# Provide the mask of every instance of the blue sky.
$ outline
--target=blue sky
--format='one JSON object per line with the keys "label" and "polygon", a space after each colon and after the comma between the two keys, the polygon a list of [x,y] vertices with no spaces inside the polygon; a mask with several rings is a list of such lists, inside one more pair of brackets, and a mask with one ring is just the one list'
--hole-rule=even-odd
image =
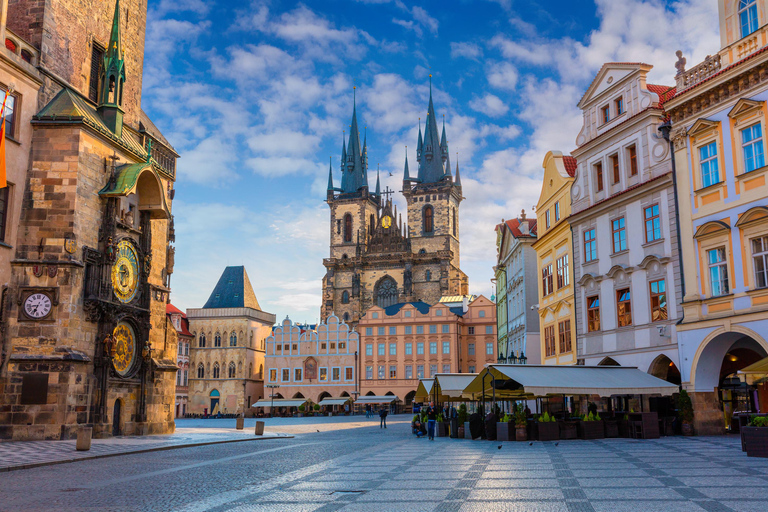
{"label": "blue sky", "polygon": [[400,191],[405,150],[414,163],[419,118],[425,119],[431,72],[437,117],[444,116],[452,160],[457,152],[466,200],[461,205],[461,265],[470,278],[470,292],[490,295],[495,252],[494,225],[536,204],[540,189],[541,164],[548,149],[571,152],[582,121],[576,103],[604,61],[641,61],[654,65],[650,82],[674,85],[675,50],[682,49],[691,66],[719,49],[716,0],[607,0],[589,1],[475,0],[404,2],[397,0],[333,0],[298,2],[277,1],[149,0],[142,106],[179,152],[174,210],[177,235],[176,267],[172,280],[172,302],[182,309],[202,306],[226,265],[245,265],[263,310],[300,321],[318,321],[324,258],[328,256],[329,208],[324,202],[330,156],[338,185],[342,131],[350,124],[353,84],[357,87],[358,122],[367,129],[370,168],[382,167],[382,185]]}

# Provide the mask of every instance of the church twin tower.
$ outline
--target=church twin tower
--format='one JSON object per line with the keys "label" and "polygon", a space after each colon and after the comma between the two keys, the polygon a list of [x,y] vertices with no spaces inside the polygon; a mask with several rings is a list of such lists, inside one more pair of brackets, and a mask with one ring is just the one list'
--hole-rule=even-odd
{"label": "church twin tower", "polygon": [[368,166],[367,139],[361,146],[355,106],[353,110],[349,142],[342,145],[341,166],[341,187],[334,187],[332,165],[329,171],[327,198],[331,211],[330,256],[323,262],[326,268],[323,285],[322,319],[333,313],[354,327],[370,306],[387,307],[396,303],[421,301],[436,304],[442,296],[467,294],[468,278],[460,269],[459,250],[459,205],[463,198],[458,165],[452,175],[444,122],[439,136],[431,89],[424,137],[419,126],[417,149],[418,171],[415,177],[411,176],[406,154],[402,191],[407,204],[406,223],[393,205],[388,190],[382,193],[378,173],[374,192],[370,193],[367,176]]}

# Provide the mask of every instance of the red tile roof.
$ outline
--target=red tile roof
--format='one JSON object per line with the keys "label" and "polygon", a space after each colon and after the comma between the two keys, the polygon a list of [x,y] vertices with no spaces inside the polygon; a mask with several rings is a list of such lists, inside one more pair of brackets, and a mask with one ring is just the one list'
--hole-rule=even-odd
{"label": "red tile roof", "polygon": [[[517,218],[505,221],[505,223],[515,238],[524,236],[537,237],[537,218],[528,218],[527,221],[528,221],[530,234],[525,235],[520,231],[519,227],[521,220]],[[502,225],[499,224],[496,226],[496,230],[500,229]]]}
{"label": "red tile roof", "polygon": [[181,316],[181,320],[180,324],[181,328],[177,332],[182,335],[189,336],[194,336],[189,330],[189,322],[185,313],[180,310],[171,304],[166,304],[166,314],[169,315],[177,314]]}
{"label": "red tile roof", "polygon": [[183,318],[186,318],[186,315],[180,310],[173,305],[169,303],[167,304],[166,305],[166,314],[178,314],[182,315]]}
{"label": "red tile roof", "polygon": [[564,156],[563,159],[566,171],[570,177],[574,177],[576,173],[577,165],[577,161],[574,157],[570,156]]}
{"label": "red tile roof", "polygon": [[667,101],[675,96],[676,92],[676,87],[670,86],[651,84],[647,84],[646,86],[649,91],[657,94],[660,98],[659,103],[659,107],[663,108],[663,104]]}

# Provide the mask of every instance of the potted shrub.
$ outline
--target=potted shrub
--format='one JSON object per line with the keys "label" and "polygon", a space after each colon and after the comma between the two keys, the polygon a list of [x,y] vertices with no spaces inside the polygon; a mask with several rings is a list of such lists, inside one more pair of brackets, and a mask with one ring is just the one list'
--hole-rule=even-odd
{"label": "potted shrub", "polygon": [[768,417],[764,416],[751,416],[748,426],[742,428],[742,435],[746,449],[747,456],[752,457],[759,457],[768,458]]}
{"label": "potted shrub", "polygon": [[527,416],[524,408],[522,404],[518,404],[515,410],[514,418],[515,422],[515,437],[516,441],[525,441],[528,439],[527,432]]}
{"label": "potted shrub", "polygon": [[298,408],[298,417],[303,417],[303,414],[306,409],[305,404],[301,404]]}
{"label": "potted shrub", "polygon": [[463,403],[459,406],[457,415],[459,427],[458,428],[458,438],[466,438],[469,430],[468,416],[467,411],[466,404]]}
{"label": "potted shrub", "polygon": [[546,412],[538,418],[538,437],[539,441],[550,441],[559,439],[559,427],[554,417],[550,416],[548,412]]}
{"label": "potted shrub", "polygon": [[442,413],[439,413],[436,418],[436,437],[447,437],[447,424],[444,420]]}
{"label": "potted shrub", "polygon": [[501,420],[497,422],[496,428],[498,441],[508,441],[512,440],[511,433],[511,425],[512,417],[508,414],[505,413]]}
{"label": "potted shrub", "polygon": [[320,412],[321,406],[318,404],[314,404],[313,407],[314,412],[315,410],[315,414],[318,414],[319,410]]}
{"label": "potted shrub", "polygon": [[585,415],[579,423],[579,433],[581,438],[586,440],[593,439],[601,439],[605,438],[605,432],[602,420],[599,414],[593,414],[593,412],[589,412],[589,414]]}
{"label": "potted shrub", "polygon": [[678,415],[682,425],[682,433],[686,436],[692,436],[694,432],[693,429],[693,408],[691,398],[686,390],[681,390],[677,399]]}

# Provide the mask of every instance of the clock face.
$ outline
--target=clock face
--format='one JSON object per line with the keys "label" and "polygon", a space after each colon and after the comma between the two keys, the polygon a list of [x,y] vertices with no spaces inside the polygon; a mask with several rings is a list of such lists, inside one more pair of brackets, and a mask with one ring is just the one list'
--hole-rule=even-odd
{"label": "clock face", "polygon": [[118,243],[116,250],[116,258],[112,268],[112,283],[115,296],[120,302],[127,303],[132,301],[135,297],[138,286],[139,273],[138,256],[136,250],[132,244],[126,240],[124,240]]}
{"label": "clock face", "polygon": [[42,293],[34,293],[27,297],[23,305],[24,313],[29,317],[33,319],[41,319],[47,316],[51,312],[52,306],[52,301],[49,295]]}
{"label": "clock face", "polygon": [[392,218],[387,215],[383,217],[381,222],[382,226],[386,229],[390,228],[392,224]]}
{"label": "clock face", "polygon": [[120,322],[115,328],[113,332],[114,342],[112,357],[113,366],[115,371],[119,376],[124,377],[129,374],[133,366],[136,356],[137,351],[135,334],[133,328],[127,322]]}

